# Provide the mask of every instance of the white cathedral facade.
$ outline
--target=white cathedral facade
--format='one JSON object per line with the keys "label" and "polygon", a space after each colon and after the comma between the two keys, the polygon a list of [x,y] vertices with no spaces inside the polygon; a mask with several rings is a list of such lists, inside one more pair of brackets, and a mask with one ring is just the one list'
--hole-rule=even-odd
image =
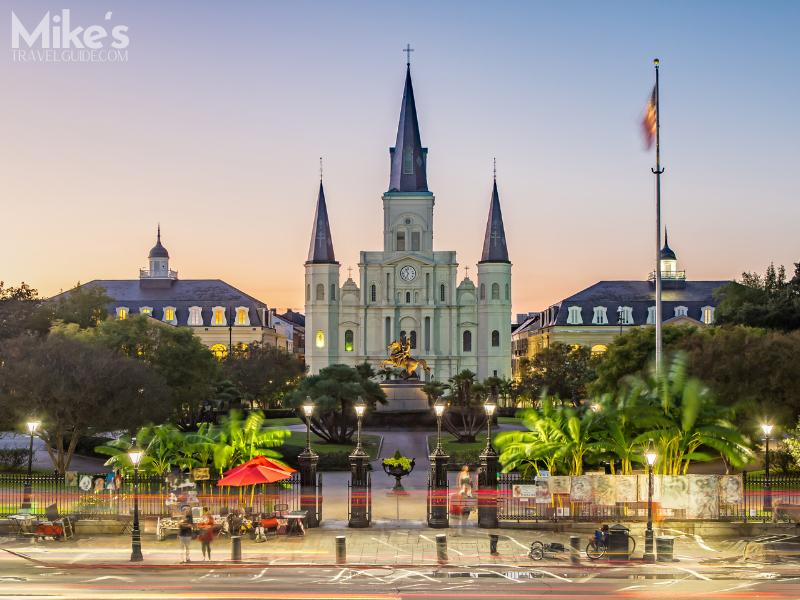
{"label": "white cathedral facade", "polygon": [[432,371],[427,376],[420,367],[418,377],[443,381],[468,368],[481,380],[491,376],[511,378],[511,270],[497,188],[494,181],[481,259],[477,267],[477,285],[467,276],[459,284],[456,251],[433,249],[434,195],[427,188],[427,148],[422,147],[410,72],[408,67],[395,147],[390,149],[391,170],[389,188],[382,198],[384,219],[383,250],[360,252],[358,282],[349,277],[340,285],[340,266],[335,257],[323,187],[321,181],[308,258],[305,264],[306,361],[311,375],[334,363],[354,365],[367,361],[377,369],[387,356],[387,346],[394,340],[406,339],[410,344],[412,357],[426,360]]}

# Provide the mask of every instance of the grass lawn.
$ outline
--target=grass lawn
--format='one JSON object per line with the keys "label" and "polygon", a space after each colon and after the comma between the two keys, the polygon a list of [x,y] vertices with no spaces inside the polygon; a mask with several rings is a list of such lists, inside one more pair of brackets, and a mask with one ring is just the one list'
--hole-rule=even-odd
{"label": "grass lawn", "polygon": [[522,424],[522,419],[517,417],[498,416],[497,420],[498,424]]}
{"label": "grass lawn", "polygon": [[[320,456],[318,469],[322,471],[331,470],[329,471],[349,470],[349,465],[348,455],[353,451],[355,444],[331,444],[323,442],[320,438],[312,434],[311,442],[313,450]],[[306,432],[292,431],[290,437],[282,447],[276,449],[290,465],[297,467],[297,457],[306,446]],[[377,457],[381,442],[381,436],[370,434],[362,434],[362,446],[369,456],[371,460]]]}
{"label": "grass lawn", "polygon": [[[476,437],[476,441],[471,443],[459,443],[454,437],[449,434],[442,434],[442,447],[446,453],[450,456],[450,462],[455,463],[474,464],[478,462],[478,457],[481,452],[486,446],[486,432],[481,432]],[[428,435],[428,445],[431,452],[436,444],[436,435]],[[493,440],[497,437],[493,435]]]}
{"label": "grass lawn", "polygon": [[305,423],[298,417],[281,417],[279,418],[265,419],[264,425],[268,427],[281,427],[293,425],[300,425]]}

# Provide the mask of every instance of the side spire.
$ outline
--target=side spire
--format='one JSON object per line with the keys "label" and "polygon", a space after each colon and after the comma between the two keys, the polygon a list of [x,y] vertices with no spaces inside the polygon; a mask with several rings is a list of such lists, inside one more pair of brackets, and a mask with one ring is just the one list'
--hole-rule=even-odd
{"label": "side spire", "polygon": [[510,263],[509,259],[502,215],[499,198],[495,173],[489,213],[487,223],[481,259],[481,263],[493,262]]}
{"label": "side spire", "polygon": [[408,192],[427,192],[426,162],[427,148],[422,147],[412,82],[410,72],[410,65],[408,62],[395,147],[390,148],[391,169],[390,176],[389,191]]}
{"label": "side spire", "polygon": [[320,183],[318,197],[307,262],[312,263],[327,263],[336,264],[325,198],[323,184],[320,178]]}

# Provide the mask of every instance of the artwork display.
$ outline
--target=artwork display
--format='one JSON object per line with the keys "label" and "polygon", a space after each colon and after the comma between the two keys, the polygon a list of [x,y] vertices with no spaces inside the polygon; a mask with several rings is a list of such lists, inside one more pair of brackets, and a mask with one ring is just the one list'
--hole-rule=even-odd
{"label": "artwork display", "polygon": [[636,502],[638,498],[637,481],[637,475],[617,475],[619,476],[614,476],[616,484],[616,502],[624,502],[629,503]]}
{"label": "artwork display", "polygon": [[[641,501],[646,502],[648,498],[648,476],[645,474],[641,475],[637,475],[638,483],[638,497]],[[661,476],[657,475],[653,477],[653,502],[660,502],[661,498]]]}
{"label": "artwork display", "polygon": [[605,475],[595,475],[591,476],[593,486],[592,487],[594,502],[599,505],[610,506],[616,504],[616,476],[603,474]]}
{"label": "artwork display", "polygon": [[688,508],[689,500],[689,481],[687,476],[676,476],[664,475],[657,478],[661,480],[661,495],[660,502],[662,508],[676,510],[684,510]]}
{"label": "artwork display", "polygon": [[571,477],[567,476],[550,476],[549,481],[550,491],[551,495],[564,494],[570,494],[570,483]]}
{"label": "artwork display", "polygon": [[593,500],[592,477],[584,475],[571,477],[570,500],[576,502],[590,502]]}
{"label": "artwork display", "polygon": [[549,477],[547,478],[541,478],[537,481],[536,488],[536,498],[535,502],[538,504],[549,504],[552,502],[552,498],[549,487]]}
{"label": "artwork display", "polygon": [[687,517],[694,519],[717,519],[719,516],[719,508],[718,495],[720,475],[687,475],[689,486]]}
{"label": "artwork display", "polygon": [[741,475],[722,475],[719,483],[720,497],[720,502],[727,504],[738,504],[742,502],[743,498],[743,483]]}

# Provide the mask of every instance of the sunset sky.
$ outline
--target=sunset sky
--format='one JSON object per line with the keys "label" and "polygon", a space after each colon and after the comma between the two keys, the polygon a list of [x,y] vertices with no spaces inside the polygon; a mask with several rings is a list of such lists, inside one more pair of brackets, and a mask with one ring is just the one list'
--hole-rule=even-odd
{"label": "sunset sky", "polygon": [[[386,190],[403,86],[406,42],[413,46],[412,69],[423,144],[428,146],[428,183],[436,197],[434,243],[439,250],[456,249],[462,267],[478,261],[489,203],[494,155],[513,271],[513,312],[538,310],[601,279],[642,279],[652,268],[654,225],[653,153],[644,151],[638,123],[653,83],[652,57],[659,56],[662,68],[663,217],[680,263],[691,279],[733,278],[745,270],[762,270],[771,261],[787,264],[800,260],[800,204],[798,197],[800,106],[800,3],[796,2],[401,2],[49,2],[4,0],[0,12],[6,55],[0,63],[2,117],[0,279],[15,285],[24,279],[46,296],[94,278],[136,278],[161,222],[164,243],[181,278],[221,278],[273,306],[303,308],[303,275],[318,184],[318,157],[324,156],[325,185],[336,255],[346,278],[348,265],[357,268],[358,251],[382,248],[382,193]],[[9,38],[11,11],[32,28],[48,10],[72,9],[72,25],[127,24],[130,41],[128,63],[14,63]]]}

